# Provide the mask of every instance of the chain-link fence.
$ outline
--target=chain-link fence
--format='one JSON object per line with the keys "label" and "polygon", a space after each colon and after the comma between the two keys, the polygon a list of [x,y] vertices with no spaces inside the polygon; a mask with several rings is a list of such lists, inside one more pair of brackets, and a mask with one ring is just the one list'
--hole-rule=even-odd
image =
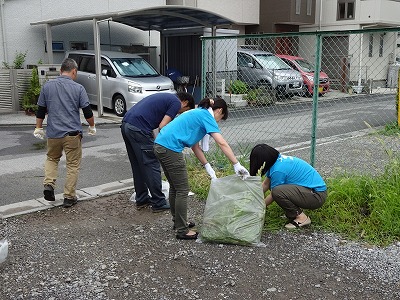
{"label": "chain-link fence", "polygon": [[[368,167],[362,160],[369,148],[371,130],[397,121],[396,100],[400,64],[396,64],[396,53],[400,37],[400,27],[339,32],[329,32],[206,37],[202,38],[203,51],[202,96],[207,97],[218,95],[225,99],[230,107],[228,120],[220,123],[221,131],[236,153],[247,152],[258,143],[267,143],[284,152],[290,152],[303,158],[317,166],[322,156],[331,165],[331,169],[339,168],[347,170],[360,165]],[[352,166],[343,162],[340,155],[328,155],[332,151],[343,153],[338,145],[349,139],[352,140],[349,151],[356,151]],[[398,138],[391,142],[391,147],[399,149]],[[380,145],[381,150],[386,145]]]}

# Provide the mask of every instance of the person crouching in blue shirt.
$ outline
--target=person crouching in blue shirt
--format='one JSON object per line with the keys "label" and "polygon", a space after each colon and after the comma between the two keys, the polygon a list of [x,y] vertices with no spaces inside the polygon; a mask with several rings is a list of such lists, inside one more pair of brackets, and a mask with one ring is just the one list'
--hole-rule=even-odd
{"label": "person crouching in blue shirt", "polygon": [[323,205],[327,197],[327,187],[322,177],[312,166],[302,159],[292,156],[282,155],[274,148],[265,144],[258,144],[252,150],[250,156],[250,175],[255,177],[261,169],[261,174],[265,179],[262,184],[263,192],[270,190],[272,192],[264,199],[268,207],[274,200],[285,212],[285,216],[291,221],[284,227],[291,229],[302,227],[311,224],[311,220],[303,211],[303,209],[318,209]]}

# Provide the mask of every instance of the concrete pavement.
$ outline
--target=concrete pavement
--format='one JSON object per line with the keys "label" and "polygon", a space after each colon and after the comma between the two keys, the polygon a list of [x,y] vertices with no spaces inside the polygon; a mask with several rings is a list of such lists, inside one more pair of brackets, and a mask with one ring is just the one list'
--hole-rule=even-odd
{"label": "concrete pavement", "polygon": [[[63,194],[56,194],[56,201],[52,202],[47,201],[42,197],[8,205],[0,206],[0,217],[5,218],[47,209],[58,206],[63,204]],[[113,194],[127,190],[132,189],[133,185],[133,179],[127,179],[125,180],[117,181],[92,187],[85,188],[77,190],[77,194],[79,201],[88,200],[107,195]],[[4,127],[13,126],[27,126],[32,125],[33,129],[35,125],[35,116],[29,116],[22,112],[17,112],[13,113],[0,113],[0,126]],[[95,121],[96,125],[105,124],[120,124],[122,118],[116,116],[111,113],[106,112],[100,117],[98,117],[98,112],[94,110]],[[82,114],[81,117],[82,123],[84,127],[88,125]],[[44,124],[45,126],[47,118],[45,119]]]}

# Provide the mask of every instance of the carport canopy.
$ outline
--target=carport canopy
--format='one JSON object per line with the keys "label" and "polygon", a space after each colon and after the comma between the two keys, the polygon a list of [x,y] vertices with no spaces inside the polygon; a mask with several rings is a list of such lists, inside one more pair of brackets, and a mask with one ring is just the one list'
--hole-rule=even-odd
{"label": "carport canopy", "polygon": [[212,28],[213,36],[217,27],[226,27],[236,23],[235,22],[222,16],[206,10],[196,8],[173,5],[159,6],[136,10],[128,10],[101,14],[77,16],[45,20],[29,23],[32,25],[46,25],[46,40],[48,52],[48,63],[53,64],[52,40],[51,27],[53,26],[82,21],[93,20],[94,26],[94,48],[96,55],[96,77],[98,92],[98,115],[103,116],[101,75],[100,43],[99,28],[98,23],[111,20],[146,31],[151,30],[162,32],[169,30],[205,27]]}
{"label": "carport canopy", "polygon": [[135,10],[131,10],[92,15],[88,15],[44,20],[30,23],[33,25],[48,25],[52,26],[75,22],[95,19],[98,20],[111,19],[116,22],[122,23],[142,30],[156,30],[161,31],[169,29],[177,29],[197,27],[229,26],[236,23],[234,21],[212,12],[196,8],[178,6],[176,5],[168,5]]}

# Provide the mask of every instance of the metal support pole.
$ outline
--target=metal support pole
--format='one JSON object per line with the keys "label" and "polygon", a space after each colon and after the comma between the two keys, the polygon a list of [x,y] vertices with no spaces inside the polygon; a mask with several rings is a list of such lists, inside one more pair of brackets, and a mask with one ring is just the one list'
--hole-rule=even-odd
{"label": "metal support pole", "polygon": [[51,26],[50,24],[46,24],[46,47],[47,51],[48,61],[49,64],[53,64],[53,56],[52,41],[52,37]]}
{"label": "metal support pole", "polygon": [[100,43],[99,22],[96,18],[93,19],[94,33],[94,40],[95,62],[96,75],[97,97],[97,101],[98,117],[101,117],[103,114],[102,93],[101,72],[101,58]]}
{"label": "metal support pole", "polygon": [[103,20],[98,20],[95,18],[93,18],[94,34],[94,44],[95,60],[96,78],[97,92],[98,90],[97,97],[98,117],[101,117],[103,115],[102,88],[102,84],[101,63],[101,55],[100,36],[99,23],[103,22],[107,22],[112,20],[112,18],[108,18]]}
{"label": "metal support pole", "polygon": [[8,61],[7,48],[6,30],[5,25],[4,7],[4,0],[0,0],[0,16],[1,20],[2,36],[3,55],[3,61],[6,62]]}

